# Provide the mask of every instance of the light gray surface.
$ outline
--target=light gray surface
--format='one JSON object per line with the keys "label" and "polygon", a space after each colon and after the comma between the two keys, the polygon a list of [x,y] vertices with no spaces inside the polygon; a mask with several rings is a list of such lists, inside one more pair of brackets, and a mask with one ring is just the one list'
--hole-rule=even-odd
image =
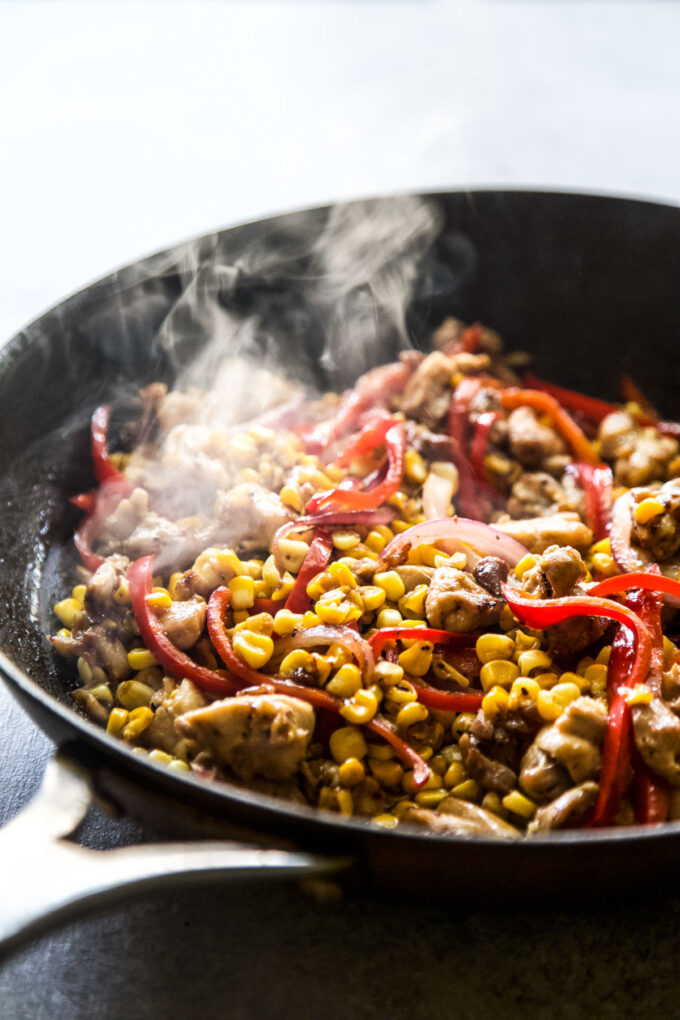
{"label": "light gray surface", "polygon": [[[475,0],[456,2],[284,2],[253,0],[248,3],[0,3],[0,336],[7,336],[59,297],[116,265],[198,231],[288,207],[361,194],[470,184],[535,185],[644,194],[680,201],[679,5],[673,2]],[[352,901],[322,906],[293,887],[179,891],[70,926],[11,960],[0,975],[0,1016],[20,1020],[139,1017],[333,1018],[519,1015],[561,1017],[677,1014],[678,901],[629,908],[627,889],[609,910],[567,911],[568,889],[557,913],[469,914],[455,909]],[[0,687],[0,818],[10,818],[36,789],[50,746]],[[92,846],[120,845],[140,838],[137,828],[92,812],[82,838]]]}

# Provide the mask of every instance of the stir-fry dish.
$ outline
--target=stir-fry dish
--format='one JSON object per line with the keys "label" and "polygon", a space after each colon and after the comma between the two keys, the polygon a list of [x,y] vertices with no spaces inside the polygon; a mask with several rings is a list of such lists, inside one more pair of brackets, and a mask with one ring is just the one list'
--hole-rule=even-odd
{"label": "stir-fry dish", "polygon": [[658,823],[680,816],[680,634],[675,613],[680,604],[680,425],[661,420],[631,379],[622,379],[622,404],[614,405],[553,385],[526,373],[520,355],[504,356],[497,333],[450,319],[435,332],[430,355],[411,352],[362,376],[350,391],[297,402],[263,424],[228,428],[205,422],[203,394],[153,384],[140,391],[137,412],[113,428],[119,410],[104,405],[93,410],[91,437],[97,488],[72,499],[83,515],[74,536],[82,573],[71,594],[53,607],[63,627],[50,639],[58,652],[73,659],[80,681],[73,698],[89,716],[152,762],[214,782],[229,782],[385,826],[418,825],[438,834],[516,837],[565,828]]}

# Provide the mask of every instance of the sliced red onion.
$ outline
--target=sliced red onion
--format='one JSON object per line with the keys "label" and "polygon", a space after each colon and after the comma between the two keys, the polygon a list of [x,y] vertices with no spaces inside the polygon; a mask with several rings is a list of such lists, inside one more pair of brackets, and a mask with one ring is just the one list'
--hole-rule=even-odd
{"label": "sliced red onion", "polygon": [[272,540],[271,549],[276,561],[280,563],[279,548],[281,540],[292,532],[309,530],[313,528],[330,529],[340,527],[368,526],[373,527],[384,524],[389,524],[396,512],[388,507],[375,510],[360,510],[308,515],[301,516],[279,528]]}
{"label": "sliced red onion", "polygon": [[295,630],[292,634],[277,641],[276,646],[276,654],[283,656],[293,649],[335,644],[342,646],[355,658],[362,671],[368,678],[372,677],[375,665],[374,655],[370,646],[354,629],[344,626],[320,625],[311,628]]}
{"label": "sliced red onion", "polygon": [[428,521],[422,524],[418,524],[397,536],[383,551],[378,564],[395,564],[401,562],[412,547],[422,544],[433,544],[437,542],[451,540],[464,543],[483,556],[490,555],[497,556],[513,567],[528,553],[527,549],[517,541],[484,523],[464,518],[454,517]]}
{"label": "sliced red onion", "polygon": [[612,555],[620,571],[625,572],[645,571],[653,561],[647,556],[640,550],[634,549],[632,545],[632,533],[634,502],[632,494],[628,491],[616,500],[612,508],[610,530],[610,540]]}
{"label": "sliced red onion", "polygon": [[454,479],[444,477],[431,470],[428,475],[423,486],[422,495],[423,512],[427,520],[431,520],[445,518],[451,507],[451,502],[455,488]]}

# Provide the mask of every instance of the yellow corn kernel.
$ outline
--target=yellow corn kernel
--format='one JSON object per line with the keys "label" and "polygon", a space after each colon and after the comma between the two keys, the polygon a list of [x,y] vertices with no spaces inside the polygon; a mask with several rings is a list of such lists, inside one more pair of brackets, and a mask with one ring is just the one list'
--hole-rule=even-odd
{"label": "yellow corn kernel", "polygon": [[274,644],[272,638],[267,635],[248,630],[241,630],[233,635],[233,648],[237,655],[253,669],[261,669],[270,659],[274,650]]}
{"label": "yellow corn kernel", "polygon": [[514,569],[516,577],[521,579],[526,572],[536,566],[538,561],[536,557],[531,554],[526,554],[517,564]]}
{"label": "yellow corn kernel", "polygon": [[231,579],[228,583],[228,587],[231,593],[231,606],[234,611],[240,611],[252,608],[254,604],[254,580],[248,576],[240,575]]}
{"label": "yellow corn kernel", "polygon": [[536,811],[536,804],[518,790],[513,790],[504,797],[501,802],[504,809],[527,820],[531,819]]}
{"label": "yellow corn kernel", "polygon": [[86,591],[86,585],[80,584],[75,586],[72,590],[72,598],[76,600],[82,608],[84,604],[85,595]]}
{"label": "yellow corn kernel", "polygon": [[276,589],[281,580],[281,575],[273,556],[269,556],[264,562],[262,570],[262,580],[268,585],[271,590]]}
{"label": "yellow corn kernel", "polygon": [[145,648],[138,648],[130,650],[127,654],[128,663],[131,669],[138,671],[158,665],[157,660],[151,651]]}
{"label": "yellow corn kernel", "polygon": [[548,687],[552,688],[558,683],[568,684],[577,686],[581,692],[588,690],[588,684],[584,677],[577,673],[570,671],[566,671],[558,677],[554,674],[548,674],[556,679],[550,684],[545,684],[541,682],[543,675],[539,675],[535,678],[542,687]]}
{"label": "yellow corn kernel", "polygon": [[295,649],[287,654],[282,661],[280,665],[279,670],[282,675],[289,675],[300,669],[309,673],[313,670],[313,659],[311,653],[303,649]]}
{"label": "yellow corn kernel", "polygon": [[517,626],[517,622],[509,606],[506,604],[502,607],[499,619],[499,623],[502,629],[507,632],[512,631]]}
{"label": "yellow corn kernel", "polygon": [[357,588],[357,582],[352,572],[347,565],[339,562],[335,562],[330,564],[326,572],[328,576],[335,582],[335,587]]}
{"label": "yellow corn kernel", "polygon": [[127,723],[129,714],[128,711],[122,708],[113,708],[111,712],[107,723],[106,732],[116,736],[120,734]]}
{"label": "yellow corn kernel", "polygon": [[404,472],[407,478],[412,482],[416,484],[421,485],[426,481],[428,471],[426,463],[422,456],[414,449],[409,448],[406,451],[404,459]]}
{"label": "yellow corn kernel", "polygon": [[433,646],[430,642],[425,642],[417,641],[410,647],[405,649],[399,656],[399,664],[406,672],[418,677],[423,676],[429,671],[432,662]]}
{"label": "yellow corn kernel", "polygon": [[155,763],[167,766],[173,761],[173,756],[159,749],[154,749],[148,753],[148,758]]}
{"label": "yellow corn kernel", "polygon": [[503,816],[505,812],[502,806],[502,802],[500,796],[496,793],[490,791],[486,793],[481,802],[481,806],[486,810],[495,814]]}
{"label": "yellow corn kernel", "polygon": [[238,623],[233,630],[236,632],[245,630],[267,635],[271,636],[273,632],[273,618],[270,613],[264,612],[252,615],[247,615],[246,622]]}
{"label": "yellow corn kernel", "polygon": [[238,626],[244,626],[249,619],[250,619],[250,615],[248,611],[244,609],[245,610],[235,610],[233,613],[233,617],[234,623]]}
{"label": "yellow corn kernel", "polygon": [[401,597],[398,602],[400,612],[405,616],[424,618],[425,612],[425,600],[428,593],[428,586],[424,584],[416,586],[413,590]]}
{"label": "yellow corn kernel", "polygon": [[399,664],[386,661],[387,660],[379,660],[374,671],[374,676],[378,682],[382,683],[386,688],[400,683],[404,677],[404,673],[403,669]]}
{"label": "yellow corn kernel", "polygon": [[341,666],[325,687],[332,694],[343,699],[348,699],[354,696],[362,686],[362,676],[361,672],[357,666],[353,664],[348,663]]}
{"label": "yellow corn kernel", "polygon": [[518,658],[518,664],[521,674],[528,677],[534,669],[548,670],[552,663],[552,657],[545,652],[539,649],[533,649],[521,653]]}
{"label": "yellow corn kernel", "polygon": [[482,667],[480,671],[480,680],[482,688],[485,692],[491,690],[494,686],[509,687],[516,680],[519,675],[519,668],[514,662],[503,659],[499,659],[486,662]]}
{"label": "yellow corn kernel", "polygon": [[79,602],[74,598],[67,598],[55,604],[53,610],[56,615],[66,628],[72,628],[76,618],[82,608]]}
{"label": "yellow corn kernel", "polygon": [[394,705],[406,705],[417,701],[417,692],[415,688],[409,681],[404,678],[398,682],[387,687],[386,694],[387,699]]}
{"label": "yellow corn kernel", "polygon": [[598,654],[595,660],[596,664],[608,665],[611,655],[611,646],[607,645],[602,648]]}
{"label": "yellow corn kernel", "polygon": [[389,540],[377,529],[373,529],[367,534],[364,544],[374,552],[379,553],[384,549],[388,541],[391,540],[391,532]]}
{"label": "yellow corn kernel", "polygon": [[385,602],[386,596],[384,589],[374,585],[364,585],[357,590],[360,597],[365,611],[368,612],[373,612],[381,608]]}
{"label": "yellow corn kernel", "polygon": [[286,636],[292,634],[298,627],[302,626],[303,615],[294,613],[287,609],[283,608],[277,611],[273,624],[273,629],[276,634],[280,636]]}
{"label": "yellow corn kernel", "polygon": [[471,712],[463,712],[458,714],[452,724],[451,729],[452,733],[455,738],[459,738],[464,733],[468,732],[476,717],[475,713]]}
{"label": "yellow corn kernel", "polygon": [[298,573],[309,551],[309,546],[304,541],[286,538],[282,538],[279,543],[279,559],[285,570],[294,574]]}
{"label": "yellow corn kernel", "polygon": [[489,633],[481,635],[477,640],[476,645],[476,653],[480,662],[485,663],[495,660],[511,659],[515,650],[515,643],[511,638],[506,635],[502,635]]}
{"label": "yellow corn kernel", "polygon": [[518,678],[513,684],[510,691],[509,700],[509,708],[512,710],[519,708],[526,700],[536,703],[538,695],[541,689],[540,685],[536,680],[528,678]]}
{"label": "yellow corn kernel", "polygon": [[106,684],[99,684],[90,690],[90,692],[96,699],[104,704],[111,706],[113,705],[113,696],[110,687]]}
{"label": "yellow corn kernel", "polygon": [[415,799],[418,805],[425,808],[435,809],[450,793],[446,790],[426,790],[416,794]]}
{"label": "yellow corn kernel", "polygon": [[154,589],[150,594],[146,596],[146,603],[155,613],[169,608],[172,606],[172,600],[169,594],[166,590]]}
{"label": "yellow corn kernel", "polygon": [[678,654],[678,648],[665,634],[663,637],[664,669],[669,670]]}
{"label": "yellow corn kernel", "polygon": [[64,639],[71,638],[71,631],[67,628],[60,628],[57,633],[57,637]]}
{"label": "yellow corn kernel", "polygon": [[336,797],[338,809],[341,814],[348,817],[352,815],[354,808],[353,800],[351,792],[348,790],[342,789],[337,791],[336,792]]}
{"label": "yellow corn kernel", "polygon": [[595,660],[589,656],[585,656],[578,662],[577,667],[577,671],[584,676],[586,670],[589,666],[593,665]]}
{"label": "yellow corn kernel", "polygon": [[[537,674],[533,678],[541,688],[551,688],[559,682],[560,678],[557,673],[550,671]],[[582,682],[582,678],[578,679]]]}
{"label": "yellow corn kernel", "polygon": [[335,548],[343,552],[354,548],[361,542],[360,537],[355,531],[339,530],[335,530],[332,534],[332,541]]}
{"label": "yellow corn kernel", "polygon": [[434,654],[432,662],[432,670],[437,678],[443,681],[452,681],[462,687],[470,687],[470,679],[460,672],[442,657]]}
{"label": "yellow corn kernel", "polygon": [[261,560],[249,560],[247,561],[242,561],[240,576],[245,576],[250,577],[254,581],[258,581],[261,577],[262,573],[263,563]]}
{"label": "yellow corn kernel", "polygon": [[302,498],[298,489],[292,485],[289,484],[282,487],[279,493],[279,497],[284,504],[301,513],[304,505]]}
{"label": "yellow corn kernel", "polygon": [[412,564],[434,567],[441,553],[435,546],[421,544],[410,549],[407,556],[407,563]]}
{"label": "yellow corn kernel", "polygon": [[403,766],[393,758],[382,761],[370,757],[369,762],[370,770],[375,779],[384,787],[392,787],[401,784],[404,774]]}
{"label": "yellow corn kernel", "polygon": [[444,784],[447,789],[450,789],[460,784],[466,777],[466,771],[461,761],[453,761],[448,767],[444,775]]}
{"label": "yellow corn kernel", "polygon": [[423,705],[417,701],[412,701],[402,706],[397,715],[396,722],[398,727],[404,729],[427,720],[429,716],[428,709]]}
{"label": "yellow corn kernel", "polygon": [[607,685],[607,666],[595,663],[590,665],[585,669],[584,674],[585,685],[592,695],[596,697],[600,697],[604,695]]}
{"label": "yellow corn kernel", "polygon": [[607,577],[613,576],[618,573],[618,568],[612,556],[604,553],[597,553],[592,556],[592,563],[593,567],[598,573]]}
{"label": "yellow corn kernel", "polygon": [[637,522],[644,525],[654,518],[666,512],[666,507],[660,500],[652,498],[647,498],[638,503],[634,511],[634,515]]}
{"label": "yellow corn kernel", "polygon": [[397,602],[405,593],[405,585],[399,574],[395,571],[376,572],[373,579],[373,583],[385,591],[387,599],[393,602]]}
{"label": "yellow corn kernel", "polygon": [[412,771],[406,771],[402,779],[402,788],[407,795],[415,795],[419,790],[442,789],[442,778],[431,771],[429,776],[425,784],[417,790],[414,784]]}
{"label": "yellow corn kernel", "polygon": [[123,729],[122,734],[123,738],[127,740],[131,740],[136,738],[147,729],[153,720],[154,714],[150,708],[145,706],[140,706],[129,712],[127,722]]}
{"label": "yellow corn kernel", "polygon": [[385,829],[395,829],[398,825],[399,820],[395,815],[388,813],[378,814],[372,817],[371,822]]}
{"label": "yellow corn kernel", "polygon": [[[178,587],[184,576],[183,572],[177,571],[172,573],[169,579],[167,589],[174,601],[177,597]],[[113,593],[115,598],[117,593]]]}
{"label": "yellow corn kernel", "polygon": [[286,573],[277,586],[271,593],[271,597],[273,600],[282,602],[286,600],[292,589],[295,582],[294,578],[290,574]]}
{"label": "yellow corn kernel", "polygon": [[378,743],[371,743],[367,745],[369,758],[374,760],[385,761],[389,760],[395,757],[394,749],[386,742],[382,742]]}
{"label": "yellow corn kernel", "polygon": [[78,657],[76,665],[77,665],[77,670],[79,677],[84,684],[90,683],[93,679],[93,670],[89,663],[83,657]]}
{"label": "yellow corn kernel", "polygon": [[401,614],[397,609],[391,607],[387,607],[380,610],[376,618],[376,625],[379,629],[396,627],[401,626],[403,622],[403,618]]}
{"label": "yellow corn kernel", "polygon": [[642,704],[649,704],[653,699],[653,695],[650,689],[644,684],[637,684],[632,688],[624,689],[623,694],[626,701],[629,705]]}
{"label": "yellow corn kernel", "polygon": [[189,773],[190,769],[189,765],[184,761],[178,758],[173,758],[171,762],[168,763],[167,768],[171,771],[182,773]]}
{"label": "yellow corn kernel", "polygon": [[344,625],[360,618],[363,613],[362,609],[352,604],[344,595],[341,589],[335,589],[324,594],[315,604],[315,612],[322,622],[335,626]]}
{"label": "yellow corn kernel", "polygon": [[322,597],[327,592],[335,588],[336,586],[330,577],[325,572],[321,572],[311,579],[306,588],[306,593],[310,599],[315,601]]}
{"label": "yellow corn kernel", "polygon": [[467,557],[465,553],[461,552],[457,552],[450,555],[440,554],[435,556],[434,564],[435,568],[446,566],[458,569],[465,569],[467,562]]}
{"label": "yellow corn kernel", "polygon": [[609,538],[605,538],[594,543],[590,548],[591,555],[601,553],[611,555],[611,544]]}
{"label": "yellow corn kernel", "polygon": [[411,522],[401,519],[395,519],[391,521],[390,526],[394,534],[399,534],[407,530],[411,527],[413,522]]}
{"label": "yellow corn kernel", "polygon": [[478,799],[480,791],[478,785],[474,779],[467,779],[450,789],[450,794],[461,799],[474,801]]}
{"label": "yellow corn kernel", "polygon": [[341,764],[351,758],[361,760],[367,755],[367,746],[362,732],[354,726],[345,726],[337,729],[330,735],[329,746],[331,754],[336,763]]}
{"label": "yellow corn kernel", "polygon": [[302,621],[302,627],[306,629],[320,625],[322,621],[317,614],[311,611],[307,611],[303,616]]}
{"label": "yellow corn kernel", "polygon": [[350,788],[356,786],[364,780],[366,773],[363,763],[354,756],[345,760],[339,767],[339,780],[342,785]]}
{"label": "yellow corn kernel", "polygon": [[118,686],[116,692],[116,699],[120,705],[130,711],[142,706],[148,706],[155,692],[153,688],[134,679],[121,682]]}
{"label": "yellow corn kernel", "polygon": [[518,660],[519,656],[526,651],[539,648],[540,643],[539,639],[533,634],[529,634],[518,628],[514,635],[515,644],[516,646],[515,659]]}
{"label": "yellow corn kernel", "polygon": [[351,701],[346,704],[339,710],[344,719],[351,723],[359,725],[367,723],[375,716],[378,706],[378,701],[374,693],[367,690],[359,689]]}
{"label": "yellow corn kernel", "polygon": [[509,705],[509,694],[503,687],[495,686],[490,689],[484,696],[482,700],[482,708],[485,714],[491,718],[495,718],[498,714],[505,713]]}

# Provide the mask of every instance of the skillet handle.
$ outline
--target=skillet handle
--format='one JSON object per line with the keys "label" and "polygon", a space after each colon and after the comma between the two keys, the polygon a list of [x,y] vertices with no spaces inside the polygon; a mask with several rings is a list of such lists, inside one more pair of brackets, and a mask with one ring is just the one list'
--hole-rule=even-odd
{"label": "skillet handle", "polygon": [[229,842],[158,843],[101,851],[87,849],[65,839],[81,823],[94,797],[86,774],[64,754],[58,753],[48,764],[43,783],[35,799],[0,832],[0,958],[35,936],[63,921],[142,889],[150,890],[181,877],[186,881],[219,881],[274,878],[304,878],[335,873],[349,866],[350,860],[296,851],[265,849]]}

